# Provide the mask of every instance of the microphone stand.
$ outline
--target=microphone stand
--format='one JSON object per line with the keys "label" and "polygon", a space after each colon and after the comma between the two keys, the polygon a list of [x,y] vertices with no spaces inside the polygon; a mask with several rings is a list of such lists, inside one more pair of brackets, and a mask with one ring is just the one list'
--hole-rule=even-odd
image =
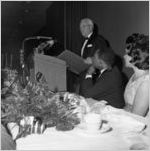
{"label": "microphone stand", "polygon": [[27,42],[29,40],[39,39],[37,40],[42,39],[53,40],[52,37],[40,36],[35,36],[33,37],[29,37],[25,38],[22,42],[22,49],[20,51],[20,59],[21,71],[22,75],[21,80],[25,86],[26,79],[27,80],[29,79],[28,75],[26,78],[25,71],[25,65],[24,58],[25,48],[24,50],[25,42]]}
{"label": "microphone stand", "polygon": [[52,40],[52,37],[40,36],[36,36],[32,37],[28,37],[23,40],[22,45],[22,49],[20,51],[20,56],[21,58],[20,63],[22,68],[24,68],[24,51],[25,53],[24,46],[26,41],[34,39],[45,39]]}

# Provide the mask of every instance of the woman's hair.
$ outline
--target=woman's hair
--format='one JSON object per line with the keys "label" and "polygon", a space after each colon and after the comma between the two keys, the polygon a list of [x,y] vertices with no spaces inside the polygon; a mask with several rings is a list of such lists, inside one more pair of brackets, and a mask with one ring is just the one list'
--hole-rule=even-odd
{"label": "woman's hair", "polygon": [[126,39],[126,47],[127,53],[132,59],[130,60],[130,64],[131,63],[139,69],[146,70],[150,69],[149,68],[149,36],[147,36],[143,34],[133,33],[135,34],[133,34]]}

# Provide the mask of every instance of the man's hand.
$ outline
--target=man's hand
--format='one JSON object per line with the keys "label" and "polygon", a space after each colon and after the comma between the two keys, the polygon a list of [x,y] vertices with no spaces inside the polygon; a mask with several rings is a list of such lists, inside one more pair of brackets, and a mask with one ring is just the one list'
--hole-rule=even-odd
{"label": "man's hand", "polygon": [[95,71],[95,68],[92,66],[90,66],[87,72],[88,75],[92,75]]}
{"label": "man's hand", "polygon": [[91,65],[92,63],[92,58],[90,57],[86,57],[88,58],[84,59],[84,63],[87,64]]}

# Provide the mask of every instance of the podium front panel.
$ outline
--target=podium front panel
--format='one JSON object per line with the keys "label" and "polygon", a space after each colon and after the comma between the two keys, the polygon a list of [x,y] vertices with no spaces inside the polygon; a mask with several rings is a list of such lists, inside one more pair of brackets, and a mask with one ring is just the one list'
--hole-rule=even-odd
{"label": "podium front panel", "polygon": [[39,72],[43,74],[45,78],[47,83],[48,83],[48,86],[51,91],[66,91],[66,63],[63,61],[57,58],[49,56],[39,54],[35,54],[34,59],[35,75]]}

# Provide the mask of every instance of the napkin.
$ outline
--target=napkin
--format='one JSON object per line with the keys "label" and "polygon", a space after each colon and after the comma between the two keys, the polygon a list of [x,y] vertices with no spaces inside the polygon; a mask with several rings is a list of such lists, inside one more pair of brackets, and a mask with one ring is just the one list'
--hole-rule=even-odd
{"label": "napkin", "polygon": [[136,118],[133,117],[136,115],[132,116],[132,114],[125,113],[127,112],[120,109],[114,108],[110,106],[107,106],[103,111],[101,115],[102,119],[108,121],[110,125],[113,129],[118,131],[127,133],[130,132],[136,132],[134,133],[141,132],[146,126],[147,125]]}

